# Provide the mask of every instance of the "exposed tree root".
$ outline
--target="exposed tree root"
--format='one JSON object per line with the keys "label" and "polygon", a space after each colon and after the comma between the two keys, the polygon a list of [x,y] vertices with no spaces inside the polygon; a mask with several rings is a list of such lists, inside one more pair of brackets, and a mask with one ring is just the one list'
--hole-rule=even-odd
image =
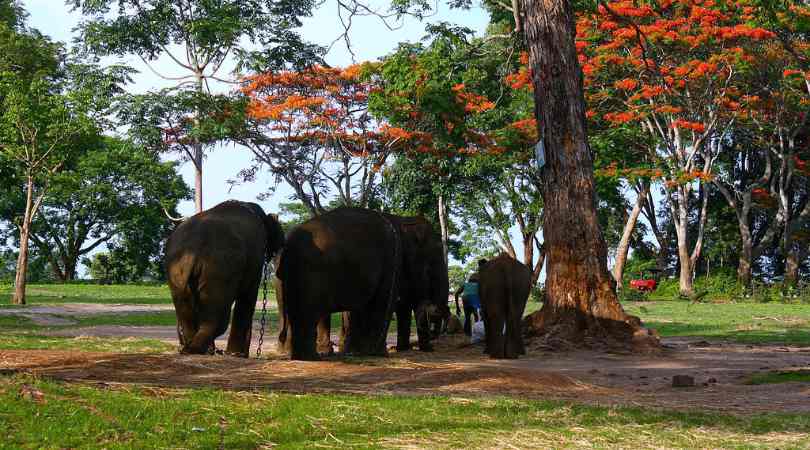
{"label": "exposed tree root", "polygon": [[621,350],[640,353],[658,352],[661,348],[660,337],[655,330],[644,327],[638,317],[627,314],[621,311],[617,318],[607,318],[588,315],[577,311],[544,308],[524,318],[523,331],[528,343],[531,347],[539,346],[559,351],[581,348],[611,350]]}

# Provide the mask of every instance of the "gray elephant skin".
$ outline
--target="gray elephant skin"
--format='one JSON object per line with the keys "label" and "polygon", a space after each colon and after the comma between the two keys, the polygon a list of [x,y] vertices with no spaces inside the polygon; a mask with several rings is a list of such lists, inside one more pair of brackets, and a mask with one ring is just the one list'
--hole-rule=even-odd
{"label": "gray elephant skin", "polygon": [[522,336],[521,321],[530,292],[532,274],[529,268],[506,254],[502,254],[489,261],[479,269],[480,296],[486,337],[486,351],[492,358],[507,359],[517,358],[520,354],[525,354],[525,348]]}
{"label": "gray elephant skin", "polygon": [[265,213],[258,204],[233,201],[227,201],[185,220],[173,232],[166,245],[165,265],[170,289],[177,317],[181,351],[185,353],[201,354],[212,352],[214,340],[226,332],[233,306],[234,310],[226,353],[247,358],[251,336],[251,326],[265,261],[280,250],[284,242],[284,235],[276,217]]}
{"label": "gray elephant skin", "polygon": [[405,348],[410,336],[411,311],[416,311],[419,342],[422,350],[430,350],[430,306],[437,303],[439,297],[446,304],[448,282],[441,244],[430,223],[419,217],[401,217],[360,208],[339,208],[314,218],[298,226],[289,233],[277,272],[283,294],[284,326],[281,333],[293,359],[312,360],[319,358],[317,350],[323,350],[328,340],[329,314],[342,311],[343,325],[340,350],[349,354],[383,356],[387,354],[386,338],[393,311],[398,311],[398,347]]}

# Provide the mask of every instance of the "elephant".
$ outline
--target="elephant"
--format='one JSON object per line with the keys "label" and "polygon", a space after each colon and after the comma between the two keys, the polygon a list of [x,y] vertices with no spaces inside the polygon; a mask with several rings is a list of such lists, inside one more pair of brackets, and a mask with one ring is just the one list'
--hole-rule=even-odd
{"label": "elephant", "polygon": [[493,358],[502,358],[513,359],[526,352],[521,332],[521,321],[529,295],[531,286],[532,273],[530,269],[507,254],[503,253],[497,257],[488,261],[479,268],[480,295],[486,340],[486,352]]}
{"label": "elephant", "polygon": [[227,331],[232,308],[235,303],[226,353],[235,356],[247,357],[251,338],[251,325],[265,262],[278,252],[284,244],[284,235],[276,215],[267,215],[258,204],[230,200],[180,222],[166,243],[165,267],[177,318],[181,352],[195,354],[211,353],[215,339]]}
{"label": "elephant", "polygon": [[[287,354],[291,353],[291,327],[287,316],[284,312],[283,287],[282,280],[277,276],[273,276],[273,283],[279,318],[279,331],[277,348],[279,352]],[[322,354],[330,355],[334,352],[331,340],[331,316],[326,314],[319,319],[317,326],[317,353]],[[281,260],[281,253],[274,260],[274,266],[278,268]]]}
{"label": "elephant", "polygon": [[430,350],[429,305],[441,289],[446,300],[448,286],[446,265],[432,227],[424,218],[396,216],[362,208],[342,207],[316,217],[298,226],[289,233],[277,274],[283,289],[283,312],[286,316],[286,326],[292,359],[317,360],[316,335],[323,344],[326,318],[333,312],[344,312],[340,348],[344,353],[377,356],[387,356],[386,337],[394,309],[402,313],[400,322],[407,322],[407,335],[403,324],[399,326],[398,341],[401,345],[410,336],[410,312],[416,309],[420,348]]}

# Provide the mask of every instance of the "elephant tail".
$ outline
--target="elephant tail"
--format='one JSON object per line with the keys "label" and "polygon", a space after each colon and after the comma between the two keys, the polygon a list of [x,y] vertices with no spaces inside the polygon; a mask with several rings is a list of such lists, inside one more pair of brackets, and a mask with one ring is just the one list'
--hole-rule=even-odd
{"label": "elephant tail", "polygon": [[[291,293],[291,289],[287,289],[286,287],[291,286],[289,278],[290,274],[289,266],[290,262],[289,259],[291,256],[292,252],[284,252],[278,257],[275,276],[280,282],[283,292],[281,296],[283,299],[280,306],[279,314],[282,315],[282,319],[286,320],[288,316],[288,307]],[[286,328],[282,331],[286,333]]]}

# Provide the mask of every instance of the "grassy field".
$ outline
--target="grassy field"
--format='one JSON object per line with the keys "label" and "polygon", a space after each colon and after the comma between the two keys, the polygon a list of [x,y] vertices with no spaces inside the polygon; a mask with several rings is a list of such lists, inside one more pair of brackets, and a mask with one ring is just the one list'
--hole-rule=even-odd
{"label": "grassy field", "polygon": [[[688,337],[721,339],[744,343],[779,343],[799,345],[810,345],[810,304],[754,303],[695,303],[672,301],[631,302],[624,304],[629,313],[640,316],[646,325],[656,329],[665,337]],[[30,285],[29,305],[76,303],[123,304],[171,304],[167,286],[104,286],[85,284],[55,285]],[[75,324],[69,327],[82,327],[106,325],[133,326],[175,326],[174,312],[169,311],[119,315],[95,315],[91,317],[74,317]],[[38,327],[26,318],[0,315],[0,348],[4,347],[9,332],[36,332],[60,327]],[[277,327],[278,317],[271,291],[269,304],[268,319],[271,330]],[[0,286],[0,307],[9,307],[11,288],[7,286]],[[540,308],[541,304],[530,301],[526,310],[527,315]],[[340,326],[340,317],[335,313],[332,317],[333,331]],[[395,320],[391,326],[395,330]]]}
{"label": "grassy field", "polygon": [[[0,426],[8,437],[0,440],[0,448],[316,448],[561,448],[810,448],[810,415],[756,415],[745,417],[699,412],[679,412],[629,408],[584,406],[571,403],[499,398],[416,397],[309,394],[305,395],[279,394],[265,391],[237,392],[209,389],[164,389],[136,386],[95,386],[47,381],[24,375],[4,375],[0,377]],[[666,336],[724,339],[740,342],[810,344],[810,305],[767,303],[690,304],[682,301],[627,303],[626,309]],[[60,327],[40,327],[24,317],[0,315],[0,350],[50,349],[105,352],[150,353],[175,351],[172,346],[158,340],[127,338],[54,337],[45,334]],[[167,288],[158,286],[33,285],[30,304],[93,303],[170,304]],[[104,325],[141,326],[174,326],[174,311],[70,317],[76,327]],[[810,382],[806,372],[772,372],[750,377],[748,383]],[[8,287],[0,287],[0,297],[7,301]],[[527,314],[541,307],[534,302],[527,307]],[[276,311],[269,311],[272,327],[277,321]],[[338,325],[338,315],[333,315],[333,325]]]}
{"label": "grassy field", "polygon": [[718,414],[663,412],[626,408],[590,407],[557,402],[502,399],[470,399],[446,397],[408,397],[276,394],[264,392],[232,392],[203,389],[185,390],[138,387],[101,388],[50,382],[20,376],[0,378],[0,424],[6,437],[0,444],[2,448],[287,448],[461,448],[607,448],[806,448],[810,417],[797,415],[768,415],[742,418]]}
{"label": "grassy field", "polygon": [[693,304],[683,301],[668,301],[666,302],[650,302],[627,304],[626,308],[630,313],[641,317],[646,326],[657,329],[664,336],[681,336],[715,338],[744,343],[779,343],[801,345],[810,345],[810,304],[751,303]]}
{"label": "grassy field", "polygon": [[[84,284],[29,284],[27,291],[27,301],[28,305],[71,303],[104,303],[127,304],[171,304],[171,297],[167,287],[159,285],[106,285]],[[13,288],[9,285],[0,285],[0,307],[10,305]]]}

